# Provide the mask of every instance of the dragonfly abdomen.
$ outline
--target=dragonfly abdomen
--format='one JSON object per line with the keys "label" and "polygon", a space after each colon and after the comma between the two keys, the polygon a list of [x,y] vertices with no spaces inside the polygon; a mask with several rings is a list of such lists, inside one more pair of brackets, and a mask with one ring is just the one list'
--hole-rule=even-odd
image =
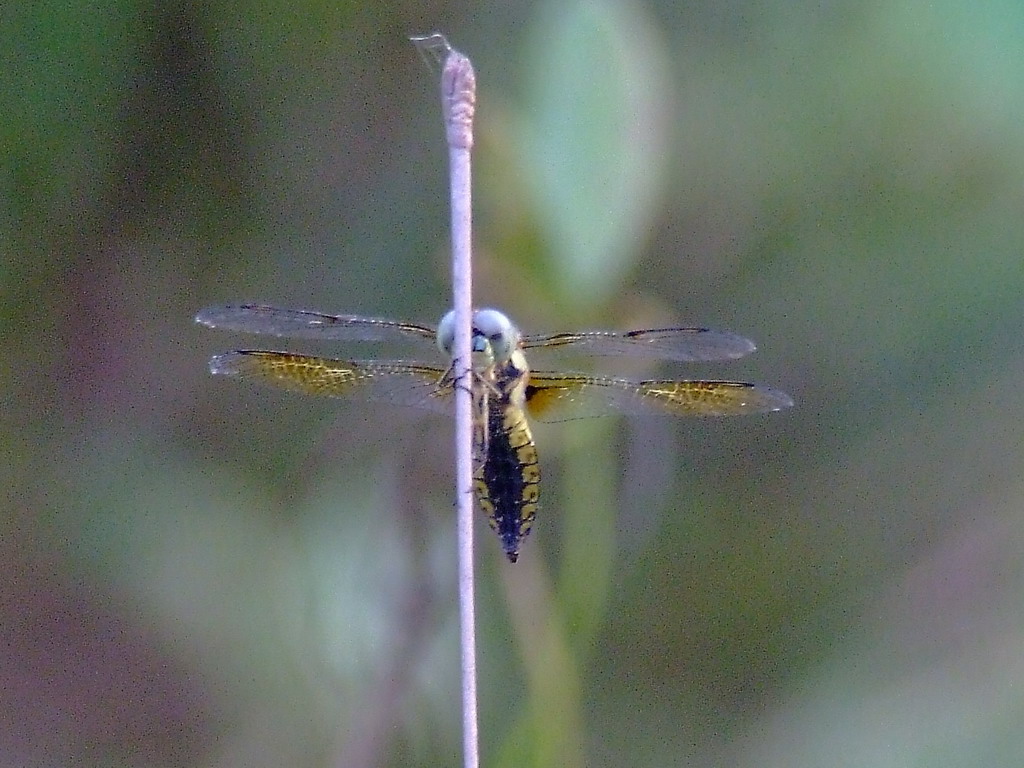
{"label": "dragonfly abdomen", "polygon": [[486,459],[476,470],[474,477],[474,489],[480,509],[486,516],[491,527],[499,536],[504,552],[511,562],[516,562],[521,541],[529,533],[536,515],[538,503],[540,474],[537,454],[532,434],[522,409],[512,405],[493,408],[488,420],[488,449]]}

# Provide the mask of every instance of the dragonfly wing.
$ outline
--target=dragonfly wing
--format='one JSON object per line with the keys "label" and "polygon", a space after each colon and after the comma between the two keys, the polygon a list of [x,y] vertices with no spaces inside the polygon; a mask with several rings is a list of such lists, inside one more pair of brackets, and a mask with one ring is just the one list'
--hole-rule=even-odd
{"label": "dragonfly wing", "polygon": [[569,348],[591,355],[622,355],[684,362],[729,360],[741,357],[754,351],[756,347],[750,340],[732,333],[701,328],[684,328],[680,327],[629,331],[597,331],[524,336],[522,342],[524,348]]}
{"label": "dragonfly wing", "polygon": [[452,387],[444,381],[445,371],[436,367],[412,363],[379,361],[350,361],[271,351],[241,350],[214,356],[210,362],[211,373],[262,381],[287,390],[328,397],[343,397],[411,406],[444,413],[450,409]]}
{"label": "dragonfly wing", "polygon": [[409,323],[350,315],[333,315],[309,311],[285,309],[262,305],[228,305],[207,308],[196,314],[196,321],[208,327],[235,331],[284,337],[353,341],[387,341],[413,338],[434,342],[435,330],[430,327]]}
{"label": "dragonfly wing", "polygon": [[578,374],[536,373],[531,375],[526,391],[526,402],[531,415],[541,421],[557,421],[610,414],[616,412],[634,415],[723,416],[761,413],[780,410],[791,406],[794,401],[785,393],[763,386],[740,382],[705,380],[650,380],[640,381]]}

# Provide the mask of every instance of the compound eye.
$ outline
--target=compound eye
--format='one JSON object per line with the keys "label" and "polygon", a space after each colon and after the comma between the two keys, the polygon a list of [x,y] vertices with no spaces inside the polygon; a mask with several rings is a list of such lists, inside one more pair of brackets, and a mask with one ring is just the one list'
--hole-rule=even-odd
{"label": "compound eye", "polygon": [[479,335],[486,339],[490,346],[495,360],[504,361],[508,360],[519,344],[519,332],[506,315],[494,309],[480,309],[473,314],[473,328],[474,338]]}
{"label": "compound eye", "polygon": [[443,316],[438,325],[436,333],[436,342],[441,351],[450,357],[453,353],[455,330],[455,314],[454,310],[450,310]]}
{"label": "compound eye", "polygon": [[[436,336],[437,344],[441,351],[451,358],[454,354],[455,324],[455,310],[450,310],[442,318],[438,325]],[[486,352],[490,350],[492,342],[486,333],[477,328],[475,321],[471,331],[471,352]]]}
{"label": "compound eye", "polygon": [[[505,314],[493,309],[482,309],[474,312],[472,320],[472,329],[471,348],[473,352],[490,352],[494,359],[500,361],[507,361],[519,345],[520,333]],[[438,325],[436,339],[438,348],[449,357],[453,355],[455,331],[455,310],[450,310],[442,318]]]}

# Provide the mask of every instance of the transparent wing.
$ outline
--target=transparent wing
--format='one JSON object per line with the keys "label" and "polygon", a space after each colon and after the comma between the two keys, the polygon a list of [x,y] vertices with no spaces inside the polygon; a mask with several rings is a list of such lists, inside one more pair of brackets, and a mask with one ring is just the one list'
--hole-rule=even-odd
{"label": "transparent wing", "polygon": [[410,323],[351,315],[332,315],[310,311],[286,309],[262,305],[228,305],[204,309],[196,315],[196,321],[208,327],[250,333],[299,338],[353,341],[383,341],[409,339],[423,340],[433,343],[436,335],[433,328]]}
{"label": "transparent wing", "polygon": [[262,381],[287,390],[326,397],[344,397],[412,406],[445,414],[450,408],[452,388],[445,380],[445,370],[436,367],[404,362],[374,361],[349,361],[271,351],[241,350],[214,356],[210,361],[210,373]]}
{"label": "transparent wing", "polygon": [[736,359],[756,350],[754,343],[743,337],[729,332],[712,330],[704,328],[663,328],[628,331],[599,331],[523,336],[523,348],[571,348],[590,355],[625,355],[684,362],[725,360]]}
{"label": "transparent wing", "polygon": [[531,374],[526,393],[527,406],[531,416],[541,421],[555,421],[603,415],[616,412],[634,415],[719,416],[754,414],[780,410],[791,406],[794,401],[785,393],[763,386],[740,382],[704,380],[657,380],[635,381],[624,379],[573,374],[540,372]]}

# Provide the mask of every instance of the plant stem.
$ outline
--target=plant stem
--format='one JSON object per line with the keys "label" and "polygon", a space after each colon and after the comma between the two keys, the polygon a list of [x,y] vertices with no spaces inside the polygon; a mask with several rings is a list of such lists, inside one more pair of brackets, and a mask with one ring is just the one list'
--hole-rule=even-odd
{"label": "plant stem", "polygon": [[423,51],[443,62],[441,77],[442,107],[449,151],[452,236],[452,265],[453,303],[456,329],[453,352],[453,371],[455,378],[455,436],[458,548],[464,764],[465,768],[479,768],[478,742],[473,543],[472,377],[471,364],[472,267],[471,254],[471,150],[473,142],[473,117],[475,105],[475,75],[469,59],[451,47],[441,34],[412,39]]}

